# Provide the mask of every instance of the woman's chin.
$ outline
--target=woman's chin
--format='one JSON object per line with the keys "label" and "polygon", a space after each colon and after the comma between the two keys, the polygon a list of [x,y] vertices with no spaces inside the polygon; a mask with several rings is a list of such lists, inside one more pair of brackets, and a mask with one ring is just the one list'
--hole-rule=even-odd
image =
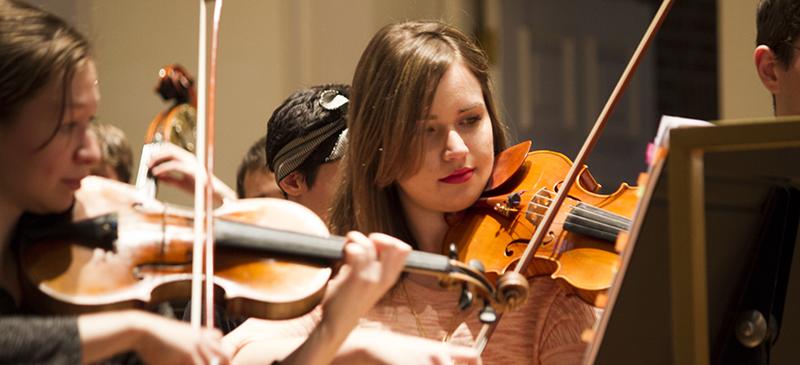
{"label": "woman's chin", "polygon": [[64,213],[71,209],[75,201],[74,195],[71,195],[67,198],[54,199],[38,206],[31,208],[29,212],[42,215],[53,214],[59,214]]}
{"label": "woman's chin", "polygon": [[480,196],[480,194],[474,194],[474,196],[471,195],[468,197],[464,195],[460,196],[459,195],[459,199],[447,202],[443,210],[444,213],[456,213],[467,209],[474,205],[474,204]]}

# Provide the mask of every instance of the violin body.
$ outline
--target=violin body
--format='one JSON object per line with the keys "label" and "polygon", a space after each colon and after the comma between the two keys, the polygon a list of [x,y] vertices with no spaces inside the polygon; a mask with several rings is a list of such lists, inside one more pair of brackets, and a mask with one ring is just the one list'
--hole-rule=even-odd
{"label": "violin body", "polygon": [[[94,247],[76,238],[33,240],[24,244],[20,253],[21,275],[25,284],[25,297],[30,308],[41,313],[78,313],[127,308],[151,308],[164,301],[187,301],[190,296],[193,225],[191,214],[144,197],[127,184],[92,176],[83,180],[81,189],[77,192],[73,218],[78,220],[116,212],[116,238],[113,249]],[[215,284],[230,314],[275,319],[291,318],[304,314],[320,302],[332,269],[321,264],[275,259],[275,255],[218,246],[215,253]],[[312,212],[303,206],[284,200],[263,198],[237,201],[219,208],[215,212],[218,220],[237,221],[269,228],[278,228],[321,237],[328,237],[326,225]],[[100,226],[113,224],[99,222]]]}
{"label": "violin body", "polygon": [[[477,259],[484,263],[486,275],[495,280],[509,270],[513,269],[534,233],[551,200],[558,191],[566,173],[573,164],[565,155],[550,151],[529,151],[530,141],[505,151],[498,156],[492,180],[479,201],[471,208],[450,218],[451,226],[445,238],[445,244],[455,243],[459,260],[466,261]],[[598,193],[600,186],[584,166],[575,185],[570,189],[568,197],[558,212],[542,244],[535,253],[534,260],[523,273],[527,277],[542,275],[565,281],[588,303],[598,306],[604,305],[596,302],[597,295],[610,287],[619,264],[619,257],[615,247],[617,236],[626,231],[638,201],[638,188],[623,183],[614,193],[606,195]]]}
{"label": "violin body", "polygon": [[[192,213],[160,202],[126,184],[95,176],[84,178],[76,197],[72,223],[37,231],[25,232],[19,260],[27,307],[41,313],[77,313],[126,308],[151,308],[165,301],[187,301],[190,297],[194,231]],[[321,301],[332,273],[331,267],[342,260],[345,237],[330,236],[323,221],[308,208],[288,200],[261,198],[227,202],[214,211],[214,275],[215,297],[222,298],[229,315],[277,319],[293,318],[307,313]],[[486,308],[494,304],[495,288],[478,269],[440,255],[416,251],[407,256],[405,270],[439,276],[443,285],[468,292],[465,296],[478,299]]]}

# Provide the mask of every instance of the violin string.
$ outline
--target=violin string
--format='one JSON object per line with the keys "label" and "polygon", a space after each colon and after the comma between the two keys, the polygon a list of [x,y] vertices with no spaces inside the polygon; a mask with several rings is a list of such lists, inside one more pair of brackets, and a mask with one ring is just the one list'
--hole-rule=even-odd
{"label": "violin string", "polygon": [[[603,224],[607,225],[608,220],[603,220],[602,215],[588,209],[575,206],[572,209],[572,211],[576,211],[584,213],[591,217],[584,217],[594,223]],[[533,214],[540,218],[544,215],[534,210],[526,210],[525,213]],[[532,202],[528,205],[534,205],[538,207],[545,208],[546,210],[547,206],[538,203]],[[626,221],[628,220],[626,218],[619,216]],[[600,217],[602,218],[590,218],[592,217]]]}
{"label": "violin string", "polygon": [[[627,230],[627,226],[629,226],[629,222],[626,217],[625,219],[615,223],[619,223],[619,225],[609,224],[609,219],[600,214],[596,212],[591,210],[578,207],[573,207],[572,210],[582,212],[586,215],[582,217],[590,222],[609,228],[614,231],[619,230]],[[533,215],[539,218],[543,217],[543,214],[538,212],[534,210],[526,210],[525,213]],[[540,207],[546,208],[546,206],[533,202],[530,204]],[[559,223],[563,224],[563,221],[559,222]]]}
{"label": "violin string", "polygon": [[[610,211],[594,206],[594,208],[602,211],[610,215],[618,218],[621,220],[627,221],[630,220],[626,217]],[[552,199],[537,193],[533,198],[540,198],[550,202],[554,201]],[[591,213],[588,209],[576,205],[571,209],[579,211],[587,212]],[[532,198],[530,205],[531,204],[535,204],[540,207],[546,208],[550,205],[545,205],[538,203],[534,202]]]}
{"label": "violin string", "polygon": [[[596,224],[606,225],[610,227],[621,228],[613,225],[607,224],[608,220],[594,219],[589,218],[587,217],[583,217],[588,221],[592,223],[598,223]],[[543,217],[543,214],[536,211],[530,210],[526,210],[525,213],[527,213],[531,215],[533,215],[539,218]],[[588,214],[593,214],[593,212],[588,212]]]}
{"label": "violin string", "polygon": [[[614,232],[619,231],[627,231],[626,229],[622,229],[618,227],[611,225],[608,224],[604,222],[595,220],[588,220],[592,223],[594,223],[608,228],[609,230]],[[530,213],[540,218],[544,215],[535,212],[533,211],[526,211],[526,213]],[[566,222],[562,220],[563,221],[554,221],[553,223],[559,224],[563,225]]]}

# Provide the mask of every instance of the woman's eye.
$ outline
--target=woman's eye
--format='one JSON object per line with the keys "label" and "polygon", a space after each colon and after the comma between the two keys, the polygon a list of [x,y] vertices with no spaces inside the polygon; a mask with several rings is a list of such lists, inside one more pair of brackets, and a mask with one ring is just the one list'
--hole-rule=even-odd
{"label": "woman's eye", "polygon": [[60,132],[65,133],[72,133],[78,125],[78,123],[76,122],[68,122],[63,124],[62,124],[60,128]]}
{"label": "woman's eye", "polygon": [[479,116],[475,115],[477,116],[472,116],[466,117],[463,121],[464,124],[470,125],[475,124],[481,120],[481,116]]}

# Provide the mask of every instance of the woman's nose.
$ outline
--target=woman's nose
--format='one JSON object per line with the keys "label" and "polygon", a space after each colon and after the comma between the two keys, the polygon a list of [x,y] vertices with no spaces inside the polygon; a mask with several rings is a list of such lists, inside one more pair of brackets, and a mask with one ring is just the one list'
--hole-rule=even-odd
{"label": "woman's nose", "polygon": [[454,130],[448,131],[448,133],[445,151],[444,154],[444,161],[452,161],[465,158],[468,154],[469,150],[465,142],[459,133]]}
{"label": "woman's nose", "polygon": [[96,134],[93,130],[87,129],[83,135],[83,137],[76,153],[76,160],[80,163],[91,165],[96,164],[100,161],[102,157]]}

